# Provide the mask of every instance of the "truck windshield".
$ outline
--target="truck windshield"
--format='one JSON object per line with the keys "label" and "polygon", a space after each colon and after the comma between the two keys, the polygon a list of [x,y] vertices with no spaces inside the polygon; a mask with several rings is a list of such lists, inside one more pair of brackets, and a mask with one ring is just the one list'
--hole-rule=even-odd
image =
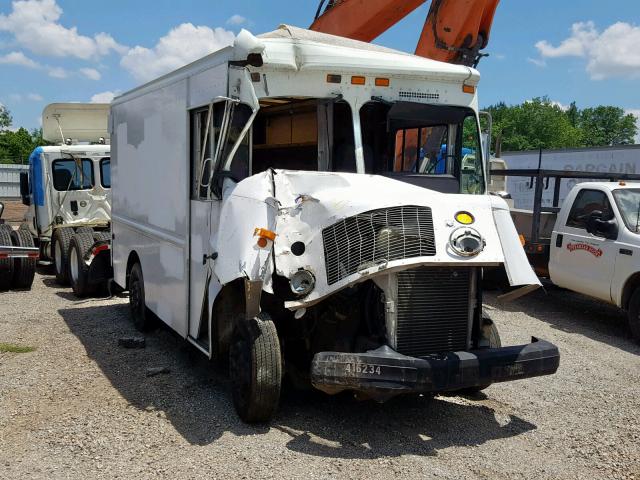
{"label": "truck windshield", "polygon": [[390,173],[412,175],[450,176],[458,180],[460,193],[484,193],[484,180],[482,156],[480,145],[480,135],[475,112],[470,108],[439,105],[432,105],[409,102],[399,102],[391,103],[372,101],[364,104],[360,111],[366,172],[380,174]]}
{"label": "truck windshield", "polygon": [[616,203],[621,213],[626,226],[632,233],[640,233],[640,189],[617,189],[612,192],[616,202]]}

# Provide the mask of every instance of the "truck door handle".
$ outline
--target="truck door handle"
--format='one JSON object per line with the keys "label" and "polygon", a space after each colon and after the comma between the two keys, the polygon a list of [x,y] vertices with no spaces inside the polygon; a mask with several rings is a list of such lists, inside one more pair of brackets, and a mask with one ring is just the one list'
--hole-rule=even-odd
{"label": "truck door handle", "polygon": [[628,249],[624,249],[622,247],[619,251],[620,254],[625,255],[632,256],[633,254],[632,250]]}
{"label": "truck door handle", "polygon": [[559,248],[563,247],[562,246],[563,240],[563,234],[557,234],[556,239],[556,240],[555,246]]}

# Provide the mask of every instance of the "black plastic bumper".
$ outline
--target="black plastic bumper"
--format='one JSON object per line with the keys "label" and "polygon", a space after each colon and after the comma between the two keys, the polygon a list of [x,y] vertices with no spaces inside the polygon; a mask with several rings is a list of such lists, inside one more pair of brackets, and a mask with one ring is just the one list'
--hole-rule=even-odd
{"label": "black plastic bumper", "polygon": [[450,352],[425,358],[415,358],[402,355],[387,346],[364,353],[321,352],[315,355],[311,367],[311,379],[313,386],[328,393],[337,393],[343,390],[353,390],[377,396],[391,396],[396,394],[414,392],[440,392],[472,387],[485,386],[489,384],[552,374],[558,370],[560,356],[557,347],[549,342],[532,338],[531,344],[470,351]]}

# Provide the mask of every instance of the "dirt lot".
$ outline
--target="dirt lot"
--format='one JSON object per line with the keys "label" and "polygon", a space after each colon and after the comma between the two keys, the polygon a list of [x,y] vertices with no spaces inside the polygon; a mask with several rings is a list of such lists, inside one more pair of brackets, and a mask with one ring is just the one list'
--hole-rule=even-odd
{"label": "dirt lot", "polygon": [[[127,299],[77,301],[68,290],[55,287],[51,276],[37,275],[32,292],[0,293],[0,341],[36,347],[32,353],[0,353],[0,478],[442,478],[449,479],[558,478],[640,478],[640,348],[630,341],[623,317],[616,309],[552,288],[505,307],[488,298],[505,343],[525,343],[533,334],[558,344],[562,354],[561,367],[555,376],[494,385],[477,397],[400,398],[383,405],[355,402],[350,396],[328,397],[318,393],[285,391],[279,413],[270,426],[246,426],[237,420],[228,396],[226,378],[180,340],[163,328],[148,335],[146,349],[130,350],[118,347],[118,338],[135,333],[128,319]],[[170,373],[147,378],[148,367],[169,367]]]}

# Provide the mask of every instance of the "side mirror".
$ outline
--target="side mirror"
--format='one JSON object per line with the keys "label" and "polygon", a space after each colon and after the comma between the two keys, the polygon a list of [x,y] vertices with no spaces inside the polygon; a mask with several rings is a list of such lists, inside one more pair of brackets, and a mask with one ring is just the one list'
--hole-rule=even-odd
{"label": "side mirror", "polygon": [[27,172],[20,172],[20,178],[19,176],[20,186],[20,192],[23,204],[27,206],[31,205],[30,191],[29,186],[29,176]]}
{"label": "side mirror", "polygon": [[594,210],[589,215],[586,222],[586,231],[594,235],[603,237],[607,239],[616,239],[618,234],[618,227],[615,218],[608,220],[603,220],[603,212],[599,210]]}

